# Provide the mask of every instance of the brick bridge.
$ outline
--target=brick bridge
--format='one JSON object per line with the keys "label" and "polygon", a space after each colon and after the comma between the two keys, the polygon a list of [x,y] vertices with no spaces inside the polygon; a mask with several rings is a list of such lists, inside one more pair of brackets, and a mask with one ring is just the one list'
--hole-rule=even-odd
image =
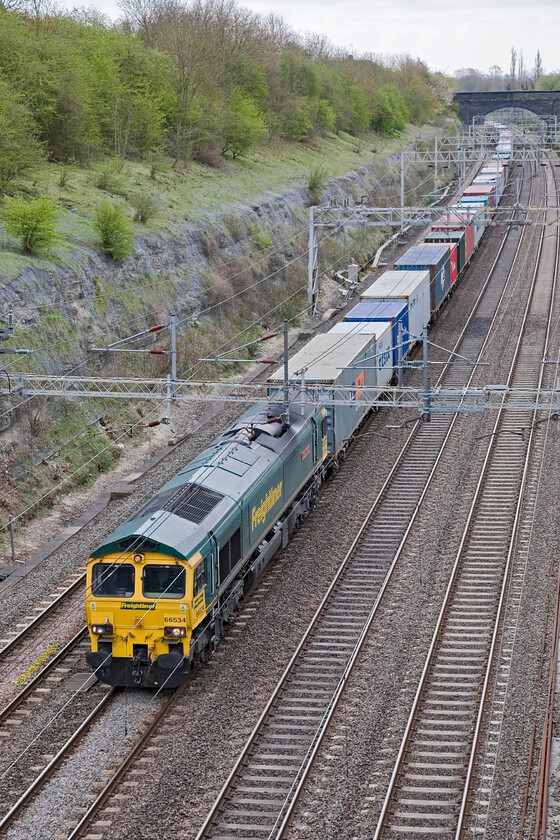
{"label": "brick bridge", "polygon": [[470,124],[474,116],[482,116],[502,108],[520,108],[528,110],[539,116],[552,115],[560,115],[560,91],[497,91],[493,92],[478,92],[458,93],[454,94],[454,101],[460,105],[460,117],[463,123]]}

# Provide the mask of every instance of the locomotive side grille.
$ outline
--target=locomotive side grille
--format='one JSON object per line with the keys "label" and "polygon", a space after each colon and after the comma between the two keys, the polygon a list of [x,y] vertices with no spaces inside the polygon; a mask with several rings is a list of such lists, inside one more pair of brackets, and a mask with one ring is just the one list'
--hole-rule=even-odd
{"label": "locomotive side grille", "polygon": [[223,495],[196,484],[192,483],[182,488],[174,488],[155,495],[131,518],[134,519],[147,516],[159,510],[165,510],[196,524],[200,524],[203,520],[223,498]]}

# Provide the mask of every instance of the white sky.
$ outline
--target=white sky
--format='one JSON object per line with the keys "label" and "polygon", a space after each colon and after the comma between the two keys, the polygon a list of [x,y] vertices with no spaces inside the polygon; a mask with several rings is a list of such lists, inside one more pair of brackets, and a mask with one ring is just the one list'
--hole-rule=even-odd
{"label": "white sky", "polygon": [[[452,74],[457,68],[474,67],[485,72],[494,64],[506,71],[509,67],[511,45],[523,52],[526,68],[532,69],[536,52],[540,50],[545,72],[555,71],[560,67],[560,0],[240,0],[240,4],[262,14],[278,13],[298,32],[321,32],[337,45],[354,53],[371,52],[384,55],[408,53],[425,61],[432,70],[439,70]],[[119,15],[117,0],[89,0],[88,6],[92,5],[114,19]],[[67,9],[76,5],[76,0],[62,0]]]}

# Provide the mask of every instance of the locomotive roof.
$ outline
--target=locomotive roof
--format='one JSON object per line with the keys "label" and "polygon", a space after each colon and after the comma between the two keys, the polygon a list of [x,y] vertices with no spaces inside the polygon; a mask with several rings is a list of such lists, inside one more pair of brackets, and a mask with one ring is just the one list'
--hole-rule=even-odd
{"label": "locomotive roof", "polygon": [[191,556],[206,540],[210,530],[216,530],[232,511],[237,508],[238,503],[263,476],[284,451],[296,445],[298,436],[307,421],[317,410],[316,404],[298,402],[290,412],[291,426],[278,438],[263,432],[248,444],[232,439],[236,433],[252,423],[267,423],[267,415],[279,413],[283,408],[276,403],[255,405],[219,438],[187,465],[127,521],[122,524],[92,553],[91,557],[101,557],[107,554],[145,550],[159,551],[181,559]]}

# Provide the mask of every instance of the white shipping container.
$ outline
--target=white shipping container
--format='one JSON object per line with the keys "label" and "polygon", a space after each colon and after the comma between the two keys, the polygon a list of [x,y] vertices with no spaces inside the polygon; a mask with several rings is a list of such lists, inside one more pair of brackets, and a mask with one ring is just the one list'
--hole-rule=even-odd
{"label": "white shipping container", "polygon": [[342,321],[333,326],[327,335],[346,335],[350,336],[357,335],[375,337],[375,350],[373,354],[376,357],[366,362],[376,369],[376,385],[381,386],[388,384],[393,374],[393,348],[392,344],[393,326],[391,321],[375,322]]}
{"label": "white shipping container", "polygon": [[408,332],[417,337],[421,336],[423,327],[429,323],[431,302],[430,293],[430,272],[426,270],[408,270],[406,271],[387,271],[382,275],[367,289],[361,295],[360,300],[368,300],[374,298],[382,300],[389,300],[395,298],[403,298],[407,300],[408,306]]}

